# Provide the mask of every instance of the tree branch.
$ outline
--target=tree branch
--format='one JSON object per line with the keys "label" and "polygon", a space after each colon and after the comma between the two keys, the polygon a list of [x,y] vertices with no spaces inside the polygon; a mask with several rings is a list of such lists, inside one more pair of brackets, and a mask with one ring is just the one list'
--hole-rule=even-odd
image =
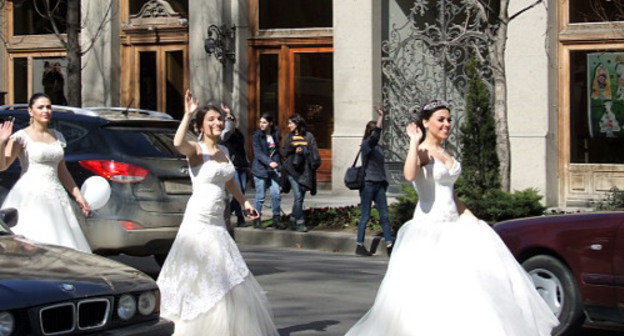
{"label": "tree branch", "polygon": [[94,46],[96,41],[102,33],[104,24],[109,21],[112,20],[112,14],[109,19],[109,13],[110,15],[112,11],[113,5],[113,1],[111,1],[97,29],[95,34],[90,40],[88,47],[83,50],[81,50],[81,56],[89,52]]}
{"label": "tree branch", "polygon": [[539,4],[543,2],[543,0],[536,0],[534,3],[524,8],[516,13],[510,17],[508,21],[510,21],[527,11],[531,9]]}

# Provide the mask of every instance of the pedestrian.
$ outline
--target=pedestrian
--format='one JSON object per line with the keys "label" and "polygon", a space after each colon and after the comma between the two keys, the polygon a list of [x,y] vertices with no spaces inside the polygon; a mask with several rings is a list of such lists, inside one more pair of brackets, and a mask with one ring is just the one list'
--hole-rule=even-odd
{"label": "pedestrian", "polygon": [[372,308],[353,326],[346,336],[392,335],[397,336],[426,335],[447,335],[548,336],[558,323],[557,319],[535,288],[530,278],[498,236],[487,223],[477,219],[455,195],[453,186],[461,171],[461,165],[442,145],[450,135],[451,119],[449,104],[443,101],[436,100],[422,106],[417,123],[408,124],[409,147],[404,167],[404,178],[415,186],[419,196],[413,219],[405,223],[399,231],[392,255]]}
{"label": "pedestrian", "polygon": [[364,183],[363,189],[359,190],[361,215],[358,225],[355,254],[362,256],[369,256],[373,255],[364,247],[364,242],[366,227],[370,217],[372,201],[375,201],[375,206],[378,211],[388,255],[390,255],[393,244],[393,239],[390,226],[388,213],[388,207],[386,193],[388,185],[385,169],[385,162],[383,149],[379,142],[381,135],[383,124],[384,111],[379,105],[374,108],[378,116],[377,121],[371,121],[367,123],[360,148],[362,160],[365,172]]}
{"label": "pedestrian", "polygon": [[[231,112],[230,108],[222,103],[221,108],[225,115],[225,127],[221,139],[221,143],[225,145],[228,150],[231,160],[235,168],[235,172],[234,179],[243,193],[245,193],[248,175],[250,166],[245,147],[245,138],[243,134],[237,126],[237,119]],[[237,218],[237,226],[241,227],[245,226],[245,220],[240,203],[234,198],[231,199],[229,211],[227,215],[229,217],[230,213],[234,212]]]}
{"label": "pedestrian", "polygon": [[310,132],[306,130],[306,123],[304,118],[298,114],[294,114],[289,118],[288,127],[290,131],[286,136],[282,148],[282,152],[285,158],[284,167],[284,173],[288,182],[287,186],[293,191],[294,199],[291,215],[291,228],[296,231],[307,232],[308,228],[306,228],[303,208],[303,204],[306,192],[309,191],[311,195],[316,195],[316,171],[321,164],[321,160],[319,154],[317,144],[314,135]]}
{"label": "pedestrian", "polygon": [[19,157],[21,169],[21,176],[5,198],[2,208],[17,208],[19,215],[18,224],[11,229],[17,234],[23,235],[27,238],[44,243],[64,246],[91,253],[90,247],[75,216],[67,192],[71,194],[80,207],[85,216],[90,213],[90,206],[84,198],[67,168],[64,159],[65,139],[60,132],[49,128],[53,115],[51,99],[43,93],[36,93],[29,99],[28,110],[31,120],[30,125],[12,134],[13,128],[13,121],[6,121],[0,127],[0,154],[0,170],[4,171]]}
{"label": "pedestrian", "polygon": [[[242,204],[252,220],[258,217],[256,210],[245,198],[234,179],[235,169],[227,154],[227,147],[217,144],[224,124],[221,113],[216,106],[199,107],[188,90],[185,95],[185,112],[174,137],[174,147],[187,157],[193,190],[185,211],[184,218],[171,249],[161,269],[157,282],[161,292],[161,315],[175,322],[175,336],[207,335],[247,336],[251,335],[278,336],[265,294],[248,268],[232,238],[228,234],[223,216],[226,189]],[[196,114],[196,125],[201,134],[197,142],[187,140],[185,136],[194,110]]]}
{"label": "pedestrian", "polygon": [[[281,155],[278,147],[280,142],[280,135],[275,126],[272,115],[264,113],[259,120],[258,129],[252,134],[253,152],[254,156],[252,164],[252,173],[255,186],[255,197],[254,206],[262,215],[262,208],[265,198],[265,190],[269,188],[271,199],[271,208],[273,216],[273,225],[280,230],[285,228],[281,222],[281,216],[280,172]],[[262,224],[260,218],[254,220],[254,228],[261,229],[265,228]]]}

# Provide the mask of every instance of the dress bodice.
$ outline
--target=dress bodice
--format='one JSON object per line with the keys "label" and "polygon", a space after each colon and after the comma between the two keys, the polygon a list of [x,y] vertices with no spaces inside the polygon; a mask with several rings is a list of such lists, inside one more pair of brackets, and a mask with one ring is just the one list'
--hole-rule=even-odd
{"label": "dress bodice", "polygon": [[455,158],[452,166],[449,170],[442,161],[435,160],[433,157],[428,164],[421,167],[421,173],[413,184],[418,193],[419,201],[416,207],[414,217],[421,216],[426,216],[437,221],[452,221],[458,218],[457,208],[454,199],[454,184],[461,172],[461,165]]}
{"label": "dress bodice", "polygon": [[49,143],[40,142],[32,140],[25,130],[19,130],[12,136],[18,144],[24,147],[19,156],[22,173],[22,176],[27,175],[35,175],[41,178],[56,180],[58,179],[57,169],[59,162],[63,159],[64,155],[63,147],[65,147],[65,140],[60,132],[53,130],[56,141]]}
{"label": "dress bodice", "polygon": [[[202,150],[202,163],[196,166],[190,166],[189,169],[193,188],[193,192],[188,206],[192,207],[194,213],[204,216],[222,216],[224,209],[224,199],[226,198],[225,185],[234,175],[235,169],[231,161],[221,162],[211,159],[211,155],[207,153],[207,149],[204,144],[200,143]],[[227,149],[223,146],[219,146],[220,150],[227,154]]]}

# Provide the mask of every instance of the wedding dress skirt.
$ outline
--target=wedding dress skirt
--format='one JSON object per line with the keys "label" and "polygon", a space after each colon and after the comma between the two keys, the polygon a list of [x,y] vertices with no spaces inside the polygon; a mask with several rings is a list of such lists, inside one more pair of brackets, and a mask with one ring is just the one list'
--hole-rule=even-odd
{"label": "wedding dress skirt", "polygon": [[249,270],[239,250],[226,229],[224,219],[225,194],[223,185],[234,175],[234,166],[230,163],[220,163],[210,159],[208,155],[204,155],[204,164],[190,169],[193,186],[193,194],[189,200],[182,224],[157,280],[161,293],[161,315],[175,322],[175,336],[209,335],[230,336],[278,336],[272,318],[272,314],[264,292]]}
{"label": "wedding dress skirt", "polygon": [[24,130],[20,130],[11,136],[15,139],[17,145],[24,146],[19,158],[22,171],[22,175],[10,191],[2,204],[2,208],[16,208],[18,212],[18,222],[16,226],[10,229],[15,233],[24,236],[29,239],[44,243],[64,246],[87,252],[92,252],[75,216],[69,196],[59,181],[57,168],[64,155],[63,150],[65,141],[60,132],[54,131],[57,141],[50,143],[32,141]]}
{"label": "wedding dress skirt", "polygon": [[499,237],[486,223],[468,215],[458,216],[452,196],[452,186],[460,171],[458,162],[449,170],[440,162],[423,166],[423,173],[415,183],[419,193],[420,200],[413,219],[404,224],[399,231],[391,259],[373,306],[346,335],[351,336],[380,336],[384,335],[401,336],[415,335],[440,336],[548,336],[559,322],[535,289],[528,275],[518,263]]}

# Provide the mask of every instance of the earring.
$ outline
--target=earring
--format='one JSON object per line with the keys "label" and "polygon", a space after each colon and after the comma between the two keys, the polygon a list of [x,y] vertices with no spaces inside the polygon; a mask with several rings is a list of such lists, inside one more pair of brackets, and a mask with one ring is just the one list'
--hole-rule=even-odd
{"label": "earring", "polygon": [[203,131],[200,131],[197,138],[198,141],[201,141],[203,136]]}

